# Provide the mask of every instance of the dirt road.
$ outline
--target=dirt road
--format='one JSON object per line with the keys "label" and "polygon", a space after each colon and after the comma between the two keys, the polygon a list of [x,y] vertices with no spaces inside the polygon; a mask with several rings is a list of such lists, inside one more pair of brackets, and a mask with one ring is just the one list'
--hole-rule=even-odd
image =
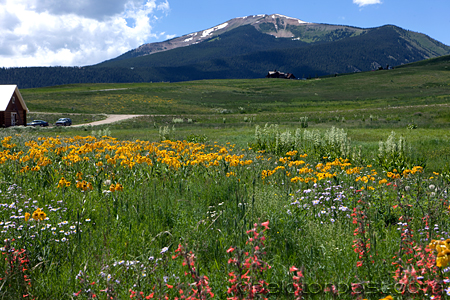
{"label": "dirt road", "polygon": [[101,125],[108,124],[124,120],[131,119],[136,117],[145,116],[143,115],[120,115],[112,114],[108,115],[107,114],[107,118],[103,120],[97,121],[94,122],[81,124],[73,125],[71,126],[73,127],[90,126]]}

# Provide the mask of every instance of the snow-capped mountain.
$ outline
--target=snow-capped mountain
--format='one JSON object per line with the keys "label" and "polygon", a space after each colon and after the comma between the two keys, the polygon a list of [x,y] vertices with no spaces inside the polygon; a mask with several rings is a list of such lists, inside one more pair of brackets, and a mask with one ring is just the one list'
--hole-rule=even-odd
{"label": "snow-capped mountain", "polygon": [[145,44],[118,57],[117,59],[123,59],[151,54],[193,45],[209,40],[214,37],[217,36],[241,26],[248,25],[254,26],[258,31],[269,34],[276,37],[291,38],[297,38],[293,30],[293,29],[299,26],[307,26],[320,25],[317,24],[306,22],[299,19],[293,18],[278,14],[264,15],[254,15],[235,18],[210,28],[200,31],[188,34],[165,41]]}
{"label": "snow-capped mountain", "polygon": [[320,76],[329,74],[368,71],[388,66],[395,66],[434,57],[450,54],[450,47],[443,44],[423,34],[406,30],[393,25],[388,25],[372,28],[362,28],[340,25],[314,23],[278,14],[270,15],[254,15],[232,19],[207,29],[191,33],[162,42],[145,44],[118,57],[96,65],[92,68],[103,68],[133,70],[133,75],[140,77],[144,81],[177,81],[213,78],[259,78],[265,76],[268,70],[281,70],[303,76]]}

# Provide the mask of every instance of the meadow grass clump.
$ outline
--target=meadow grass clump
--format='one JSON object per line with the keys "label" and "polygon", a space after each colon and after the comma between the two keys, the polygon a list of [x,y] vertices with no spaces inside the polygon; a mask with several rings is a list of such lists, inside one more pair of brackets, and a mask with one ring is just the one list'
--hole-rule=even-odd
{"label": "meadow grass clump", "polygon": [[172,121],[172,123],[177,124],[179,124],[184,122],[184,119],[182,118],[173,118]]}
{"label": "meadow grass clump", "polygon": [[300,117],[300,120],[301,128],[307,128],[308,126],[308,116],[303,116],[305,117]]}
{"label": "meadow grass clump", "polygon": [[267,123],[263,129],[258,124],[255,128],[255,143],[248,143],[254,150],[265,151],[277,155],[282,155],[286,152],[295,150],[313,155],[317,159],[321,159],[331,161],[337,158],[344,158],[348,159],[354,163],[368,163],[375,164],[387,172],[391,172],[395,170],[400,173],[416,166],[424,167],[427,161],[421,156],[414,152],[412,147],[402,135],[397,139],[396,133],[393,130],[386,141],[379,141],[378,153],[375,158],[367,157],[368,153],[363,157],[361,146],[358,148],[354,146],[346,131],[341,128],[332,127],[324,131],[316,129],[296,129],[293,133],[289,130],[281,131],[278,125],[274,124],[268,125]]}
{"label": "meadow grass clump", "polygon": [[288,130],[282,132],[277,124],[270,124],[270,125],[266,123],[264,127],[262,128],[258,125],[255,126],[255,143],[251,143],[250,145],[253,149],[266,151],[272,153],[276,155],[281,155],[287,151],[294,150],[297,143],[298,138],[297,131],[293,137],[292,133]]}
{"label": "meadow grass clump", "polygon": [[162,126],[164,127],[159,127],[159,138],[161,141],[164,140],[168,140],[170,138],[170,134],[171,130],[170,132],[169,126]]}
{"label": "meadow grass clump", "polygon": [[406,169],[409,169],[416,165],[424,166],[424,159],[419,157],[413,154],[411,147],[403,136],[401,136],[397,139],[396,133],[393,130],[385,142],[381,141],[379,143],[379,148],[377,157],[378,163],[381,167],[387,171],[392,172],[393,170],[397,170],[401,172]]}
{"label": "meadow grass clump", "polygon": [[209,138],[205,135],[195,134],[191,134],[187,136],[186,139],[188,142],[199,143],[206,143],[208,139]]}
{"label": "meadow grass clump", "polygon": [[276,155],[281,155],[289,151],[294,150],[306,152],[319,158],[326,157],[330,159],[334,159],[339,157],[346,158],[351,158],[351,142],[344,129],[335,128],[334,126],[327,130],[323,133],[318,130],[296,129],[293,133],[289,130],[281,131],[278,125],[274,124],[269,125],[267,124],[262,128],[257,124],[255,128],[255,142],[249,145],[254,149],[267,151]]}
{"label": "meadow grass clump", "polygon": [[350,158],[351,141],[347,136],[347,134],[344,129],[340,129],[333,126],[330,129],[326,130],[322,137],[317,131],[312,131],[304,130],[302,145],[304,149],[304,152],[310,152],[312,151],[316,153],[316,155],[324,157],[328,157],[332,159],[340,157],[345,158]]}
{"label": "meadow grass clump", "polygon": [[111,130],[108,128],[103,128],[105,129],[100,129],[96,131],[96,130],[91,131],[91,135],[95,137],[100,138],[104,136],[111,136]]}

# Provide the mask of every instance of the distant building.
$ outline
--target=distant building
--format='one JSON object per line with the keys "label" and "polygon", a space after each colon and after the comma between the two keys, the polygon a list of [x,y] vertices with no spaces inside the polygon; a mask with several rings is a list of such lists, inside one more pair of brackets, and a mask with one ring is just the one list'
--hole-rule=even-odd
{"label": "distant building", "polygon": [[285,73],[281,72],[274,70],[276,71],[269,71],[267,75],[266,74],[266,78],[277,78],[292,79],[296,79],[296,77],[291,73]]}
{"label": "distant building", "polygon": [[21,125],[26,125],[28,121],[26,121],[28,109],[17,86],[18,85],[0,85],[0,127],[7,127]]}

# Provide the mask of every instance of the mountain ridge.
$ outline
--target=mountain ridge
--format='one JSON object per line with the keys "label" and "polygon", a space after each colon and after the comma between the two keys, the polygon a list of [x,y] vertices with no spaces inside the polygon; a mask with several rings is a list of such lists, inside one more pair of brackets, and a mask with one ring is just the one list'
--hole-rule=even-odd
{"label": "mountain ridge", "polygon": [[[183,35],[162,42],[146,43],[119,56],[107,61],[119,60],[162,52],[175,49],[181,47],[185,47],[197,44],[208,40],[236,28],[240,26],[251,25],[258,29],[262,32],[273,36],[286,38],[287,37],[295,38],[295,35],[288,30],[286,30],[286,26],[280,30],[278,27],[280,23],[290,25],[298,24],[301,25],[312,25],[316,23],[305,22],[299,19],[293,18],[278,14],[273,14],[269,15],[263,14],[234,18],[210,28]],[[261,24],[272,24],[273,28],[269,26],[261,26]],[[343,25],[336,25],[339,26],[350,27]],[[280,18],[284,21],[279,22]]]}
{"label": "mountain ridge", "polygon": [[[167,40],[162,42],[148,43],[142,45],[106,62],[126,59],[168,51],[183,47],[187,47],[208,41],[215,38],[240,26],[251,25],[260,32],[279,38],[285,38],[305,42],[310,44],[335,41],[364,34],[382,26],[369,28],[363,28],[352,26],[307,22],[300,19],[290,17],[279,14],[261,14],[234,18],[210,28],[187,34]],[[433,39],[426,35],[418,32],[406,31],[409,33],[399,33],[401,38],[406,40],[415,41],[419,40],[427,45],[415,45],[422,48],[430,58],[441,55],[450,54],[450,47]],[[394,26],[399,29],[405,30],[397,26],[388,24],[383,26]]]}

